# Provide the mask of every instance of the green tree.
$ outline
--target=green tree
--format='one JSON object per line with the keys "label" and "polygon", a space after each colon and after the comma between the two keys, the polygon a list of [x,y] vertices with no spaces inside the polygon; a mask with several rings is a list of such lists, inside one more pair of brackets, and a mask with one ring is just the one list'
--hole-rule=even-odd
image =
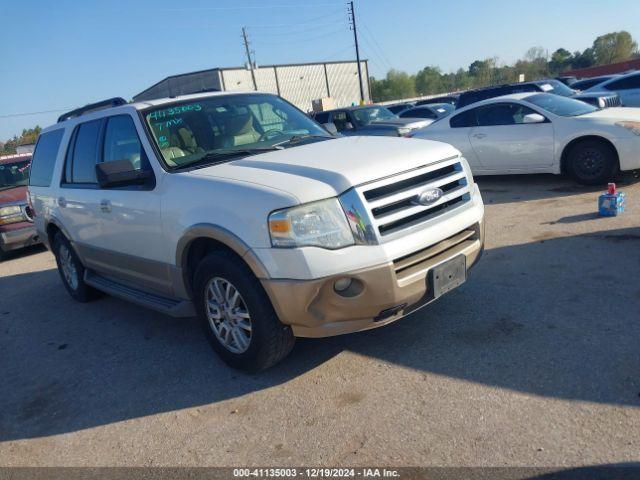
{"label": "green tree", "polygon": [[370,78],[370,83],[372,95],[374,101],[382,101],[406,98],[416,97],[415,79],[407,73],[391,69],[383,80],[378,80],[373,77]]}
{"label": "green tree", "polygon": [[638,46],[628,31],[621,31],[619,32],[614,32],[602,35],[596,38],[593,44],[593,50],[596,64],[599,65],[614,63],[630,59],[638,52]]}
{"label": "green tree", "polygon": [[420,95],[425,95],[439,93],[443,90],[443,82],[442,73],[439,67],[427,66],[417,73],[415,79],[415,88]]}
{"label": "green tree", "polygon": [[551,54],[551,59],[548,66],[549,72],[553,75],[557,75],[571,67],[571,63],[573,59],[573,55],[567,50],[563,48],[560,48]]}
{"label": "green tree", "polygon": [[36,126],[33,128],[27,129],[23,129],[22,133],[19,137],[16,135],[11,139],[7,140],[0,149],[0,154],[15,154],[17,150],[17,147],[21,145],[32,144],[36,142],[37,138],[41,131],[41,126]]}

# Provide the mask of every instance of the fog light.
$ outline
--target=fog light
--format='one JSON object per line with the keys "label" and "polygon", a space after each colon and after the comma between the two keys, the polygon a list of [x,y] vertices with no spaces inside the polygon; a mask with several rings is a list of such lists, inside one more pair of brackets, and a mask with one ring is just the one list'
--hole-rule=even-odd
{"label": "fog light", "polygon": [[352,279],[350,278],[344,278],[337,280],[334,284],[334,290],[337,292],[342,292],[346,290],[350,287],[352,283]]}

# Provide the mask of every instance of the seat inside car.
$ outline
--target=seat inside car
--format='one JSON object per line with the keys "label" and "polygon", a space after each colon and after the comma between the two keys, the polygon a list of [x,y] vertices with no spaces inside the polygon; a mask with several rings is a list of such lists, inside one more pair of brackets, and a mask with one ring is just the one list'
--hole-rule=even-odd
{"label": "seat inside car", "polygon": [[225,119],[226,126],[225,137],[223,142],[225,147],[239,146],[254,143],[259,141],[261,135],[254,127],[254,117],[249,111],[236,114]]}

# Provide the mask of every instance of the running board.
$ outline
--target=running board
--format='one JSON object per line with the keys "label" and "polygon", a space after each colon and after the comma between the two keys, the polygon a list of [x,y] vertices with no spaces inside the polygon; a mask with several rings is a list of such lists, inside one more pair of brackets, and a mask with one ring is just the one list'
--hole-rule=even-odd
{"label": "running board", "polygon": [[194,307],[192,302],[187,300],[181,300],[162,296],[127,286],[87,269],[85,272],[84,279],[87,284],[110,295],[123,299],[142,306],[150,308],[173,317],[191,317],[196,315]]}

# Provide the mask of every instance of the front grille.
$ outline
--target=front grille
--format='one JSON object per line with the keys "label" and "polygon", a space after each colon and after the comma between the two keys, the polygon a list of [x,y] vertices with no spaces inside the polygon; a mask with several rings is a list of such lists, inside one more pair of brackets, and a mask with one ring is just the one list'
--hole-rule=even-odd
{"label": "front grille", "polygon": [[[427,221],[465,203],[470,200],[470,191],[467,179],[467,175],[458,156],[437,163],[425,166],[387,178],[375,181],[360,188],[369,209],[374,223],[381,237],[387,236]],[[443,194],[440,199],[428,205],[420,205],[416,201],[420,193],[431,188],[438,188],[442,190]]]}
{"label": "front grille", "polygon": [[621,106],[620,96],[616,95],[614,96],[606,97],[605,100],[606,107],[617,107]]}

